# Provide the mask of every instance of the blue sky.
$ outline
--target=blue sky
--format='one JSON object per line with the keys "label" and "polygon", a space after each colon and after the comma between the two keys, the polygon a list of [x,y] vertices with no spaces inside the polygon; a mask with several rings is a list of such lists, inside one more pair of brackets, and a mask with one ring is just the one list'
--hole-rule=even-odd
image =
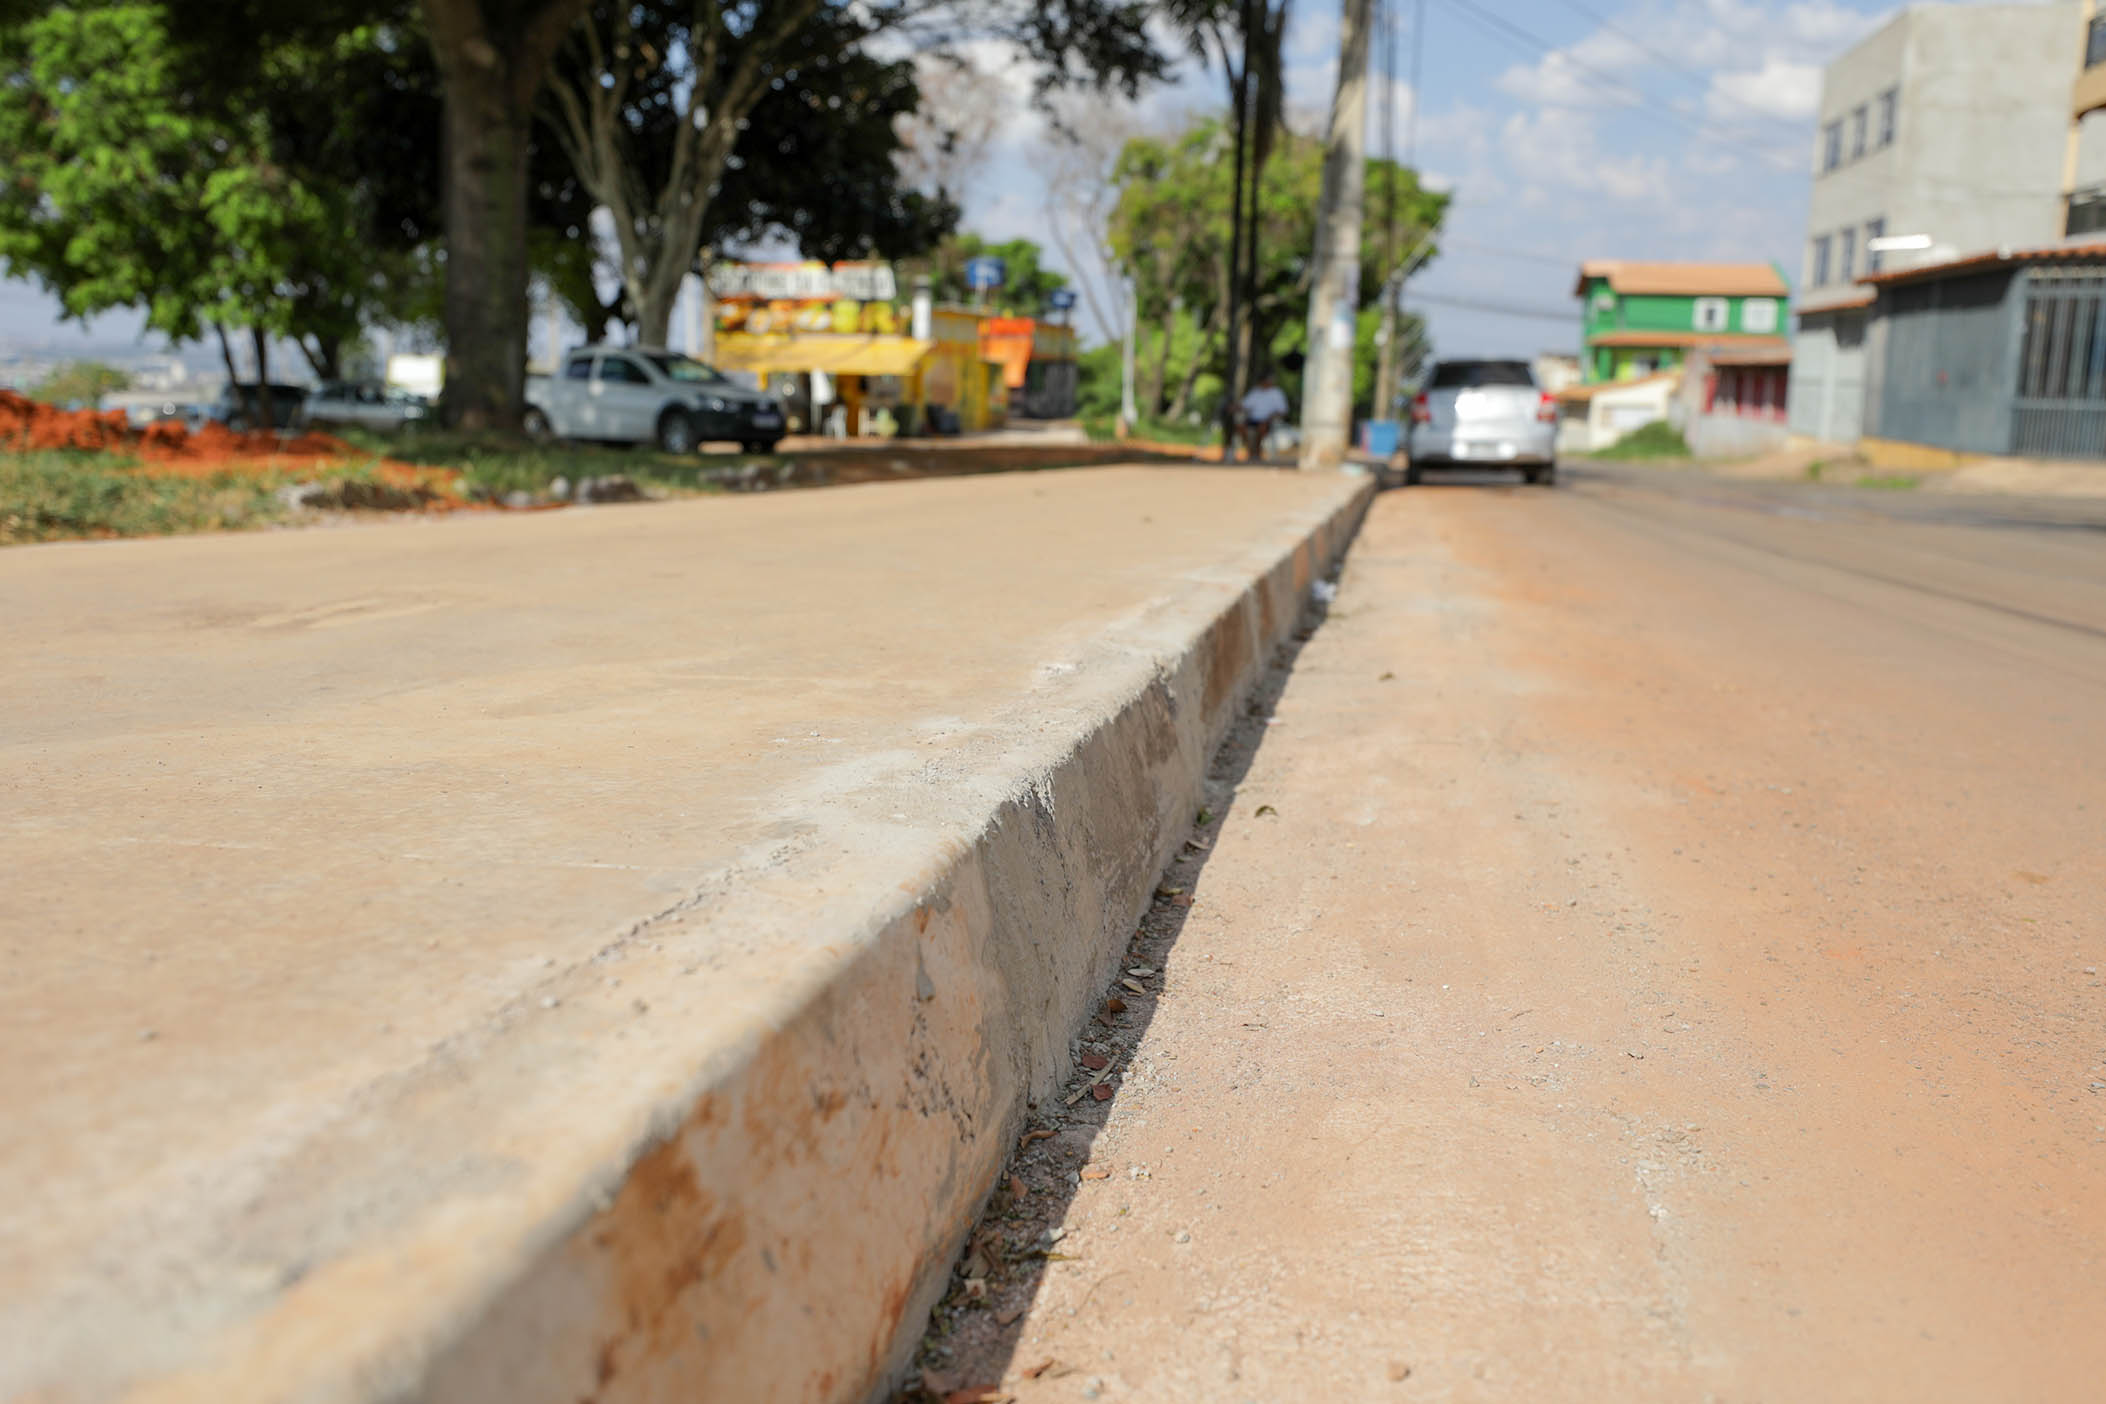
{"label": "blue sky", "polygon": [[[1422,10],[1420,108],[1415,131],[1416,160],[1428,183],[1455,193],[1441,257],[1412,282],[1439,351],[1450,354],[1576,349],[1578,330],[1571,284],[1584,257],[1774,261],[1796,282],[1810,180],[1812,125],[1821,68],[1896,11],[1894,4],[1841,0],[1753,3],[1737,0],[1387,0],[1397,28],[1393,149],[1402,157],[1409,129],[1411,28]],[[1291,119],[1308,131],[1321,125],[1335,81],[1338,0],[1293,0],[1288,57]],[[968,211],[968,221],[994,235],[1033,234],[1046,222],[1030,159],[999,159]],[[1188,65],[1178,84],[1147,97],[1132,116],[1140,126],[1171,126],[1193,107],[1218,105],[1221,78]],[[1019,156],[1044,137],[1034,130],[1016,137]]]}
{"label": "blue sky", "polygon": [[[1441,258],[1412,283],[1441,353],[1525,352],[1577,346],[1571,287],[1578,260],[1593,257],[1776,261],[1796,280],[1810,178],[1811,126],[1821,66],[1879,24],[1896,7],[1862,0],[1387,0],[1397,26],[1395,151],[1403,155],[1412,96],[1408,82],[1414,10],[1424,10],[1415,156],[1429,183],[1452,188],[1456,197]],[[1045,238],[1049,137],[1024,98],[1029,75],[1010,68],[992,77],[1012,115],[966,193],[967,226],[990,236]],[[1339,0],[1295,0],[1289,35],[1289,103],[1293,120],[1310,130],[1322,122],[1335,76]],[[134,341],[138,319],[119,313],[80,328],[58,322],[55,305],[33,287],[0,281],[0,344],[55,343],[88,349]],[[1176,80],[1114,114],[1099,104],[1099,119],[1140,129],[1171,129],[1191,111],[1219,106],[1220,75],[1187,62]],[[991,71],[1003,66],[990,52],[980,56]]]}

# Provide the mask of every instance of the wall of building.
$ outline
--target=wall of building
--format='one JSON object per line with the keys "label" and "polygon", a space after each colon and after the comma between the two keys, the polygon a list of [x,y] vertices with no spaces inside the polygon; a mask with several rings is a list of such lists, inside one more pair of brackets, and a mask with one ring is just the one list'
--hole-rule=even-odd
{"label": "wall of building", "polygon": [[[2079,6],[2071,0],[2051,4],[1919,5],[1909,8],[1827,67],[1814,133],[1813,176],[1801,293],[1801,308],[1820,305],[1822,290],[1847,287],[1840,236],[1848,230],[1854,243],[1853,275],[1865,273],[1867,226],[1879,223],[1886,235],[1924,234],[1934,241],[1929,251],[1883,255],[1884,268],[1893,269],[2004,245],[2039,244],[2061,236],[2061,176],[2068,126],[2068,82],[2079,66]],[[1899,94],[1893,143],[1879,143],[1879,96],[1890,88]],[[1827,127],[1842,122],[1843,162],[1834,170],[1822,171]],[[1828,282],[1815,282],[1814,245],[1822,235],[1832,240]],[[1854,156],[1853,115],[1862,104],[1869,120],[1865,155]]]}
{"label": "wall of building", "polygon": [[1789,426],[1792,433],[1828,442],[1853,443],[1864,432],[1866,367],[1865,312],[1860,308],[1802,314],[1794,340],[1789,395]]}

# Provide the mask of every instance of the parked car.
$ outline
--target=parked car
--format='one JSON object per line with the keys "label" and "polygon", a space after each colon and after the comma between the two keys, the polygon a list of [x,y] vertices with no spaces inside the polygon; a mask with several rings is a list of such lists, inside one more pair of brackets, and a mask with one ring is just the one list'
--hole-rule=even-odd
{"label": "parked car", "polygon": [[[264,422],[259,410],[262,403],[257,385],[252,382],[228,385],[211,411],[211,418],[223,422],[229,429],[240,432],[263,427]],[[267,386],[270,409],[269,426],[278,430],[304,428],[306,419],[307,386],[273,383]]]}
{"label": "parked car", "polygon": [[786,431],[786,413],[776,396],[739,386],[708,365],[680,353],[658,348],[585,347],[569,353],[558,376],[528,380],[525,428],[530,435],[625,443],[654,443],[667,453],[690,453],[709,441],[735,441],[751,452],[770,452]]}
{"label": "parked car", "polygon": [[398,389],[375,384],[338,381],[325,381],[315,387],[306,398],[305,411],[309,423],[349,425],[392,431],[426,419],[430,413],[430,405],[423,398]]}
{"label": "parked car", "polygon": [[1423,390],[1412,400],[1405,483],[1417,483],[1427,468],[1470,467],[1518,467],[1529,483],[1552,484],[1556,475],[1557,408],[1553,396],[1539,388],[1527,361],[1460,359],[1436,362]]}

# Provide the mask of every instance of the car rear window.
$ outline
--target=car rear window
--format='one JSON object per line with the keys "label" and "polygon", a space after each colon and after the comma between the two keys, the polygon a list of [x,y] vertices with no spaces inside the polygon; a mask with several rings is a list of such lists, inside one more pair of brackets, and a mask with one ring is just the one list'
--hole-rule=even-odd
{"label": "car rear window", "polygon": [[1535,383],[1528,363],[1517,361],[1468,360],[1442,362],[1436,365],[1428,387],[1432,389],[1464,389],[1491,386],[1509,386],[1532,387]]}

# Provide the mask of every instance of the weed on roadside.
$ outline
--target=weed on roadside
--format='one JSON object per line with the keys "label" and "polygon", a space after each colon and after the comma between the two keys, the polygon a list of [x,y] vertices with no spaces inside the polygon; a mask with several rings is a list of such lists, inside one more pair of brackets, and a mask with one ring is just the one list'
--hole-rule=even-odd
{"label": "weed on roadside", "polygon": [[0,545],[83,537],[118,537],[251,528],[277,521],[288,512],[275,493],[291,475],[230,472],[197,476],[158,476],[143,472],[135,461],[95,452],[58,450],[0,454]]}

